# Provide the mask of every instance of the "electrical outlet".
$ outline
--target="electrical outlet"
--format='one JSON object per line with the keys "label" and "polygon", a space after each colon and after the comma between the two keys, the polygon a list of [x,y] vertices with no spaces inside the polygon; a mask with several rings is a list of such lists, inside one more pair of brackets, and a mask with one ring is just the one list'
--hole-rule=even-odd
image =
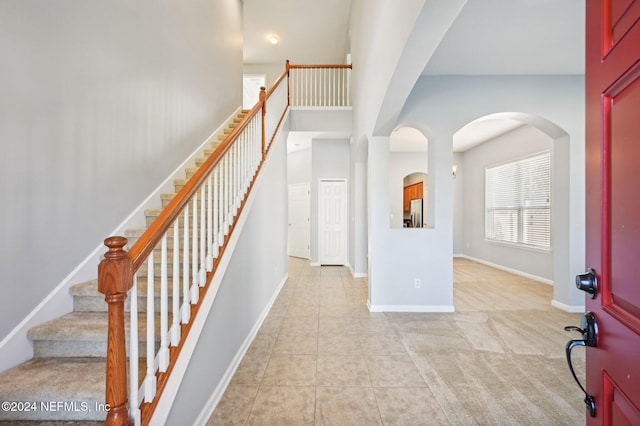
{"label": "electrical outlet", "polygon": [[415,288],[417,289],[421,288],[421,280],[418,278],[416,278],[415,281]]}

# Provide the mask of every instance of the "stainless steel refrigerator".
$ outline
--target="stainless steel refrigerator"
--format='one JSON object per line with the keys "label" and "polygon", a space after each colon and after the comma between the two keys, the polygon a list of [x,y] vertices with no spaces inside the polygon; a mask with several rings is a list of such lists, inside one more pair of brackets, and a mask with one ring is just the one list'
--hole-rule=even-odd
{"label": "stainless steel refrigerator", "polygon": [[411,227],[423,227],[423,199],[414,199],[410,201],[410,209]]}

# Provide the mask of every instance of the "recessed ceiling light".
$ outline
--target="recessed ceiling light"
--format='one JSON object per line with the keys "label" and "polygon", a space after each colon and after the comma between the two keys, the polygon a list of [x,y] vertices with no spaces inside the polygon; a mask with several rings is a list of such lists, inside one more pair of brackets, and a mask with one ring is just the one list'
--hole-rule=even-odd
{"label": "recessed ceiling light", "polygon": [[269,39],[270,43],[275,45],[276,44],[280,41],[279,40],[277,36],[273,35],[269,37]]}

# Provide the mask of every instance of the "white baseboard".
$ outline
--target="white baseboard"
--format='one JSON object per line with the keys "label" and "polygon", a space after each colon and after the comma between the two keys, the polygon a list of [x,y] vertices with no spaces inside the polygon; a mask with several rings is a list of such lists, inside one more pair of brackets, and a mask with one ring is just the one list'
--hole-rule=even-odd
{"label": "white baseboard", "polygon": [[[96,279],[98,265],[107,249],[101,242],[56,288],[41,301],[39,305],[22,320],[0,343],[0,351],[3,355],[0,359],[0,373],[30,359],[33,357],[33,344],[27,337],[27,333],[30,328],[71,312],[73,308],[73,299],[69,292],[69,288],[73,285]],[[165,192],[173,192],[173,180],[180,177],[184,177],[184,170],[196,157],[201,156],[204,149],[237,115],[242,110],[239,108],[218,128],[178,167],[119,225],[108,235],[124,235],[125,230],[135,228],[143,228],[145,222],[144,211],[151,208],[158,208],[161,204],[159,194]]]}
{"label": "white baseboard", "polygon": [[288,278],[287,273],[278,286],[264,310],[254,325],[251,331],[242,344],[216,388],[205,404],[193,425],[205,425],[213,413],[221,399],[243,358],[260,329],[269,312],[281,290]]}
{"label": "white baseboard", "polygon": [[349,272],[350,271],[353,278],[365,278],[367,277],[367,273],[359,272],[355,272],[351,265],[349,264],[345,265],[349,268]]}
{"label": "white baseboard", "polygon": [[310,264],[309,265],[313,267],[320,267],[321,265],[320,263],[314,262],[310,262]]}
{"label": "white baseboard", "polygon": [[442,313],[455,312],[454,305],[371,305],[369,301],[367,301],[367,306],[370,312],[398,312],[421,313]]}
{"label": "white baseboard", "polygon": [[453,254],[453,257],[456,258],[463,258],[466,256],[463,254]]}
{"label": "white baseboard", "polygon": [[457,256],[463,258],[479,263],[489,266],[527,278],[549,285],[553,285],[553,281],[548,279],[531,274],[501,265],[490,262],[480,259],[466,255]]}
{"label": "white baseboard", "polygon": [[585,311],[585,306],[583,305],[568,305],[563,303],[556,300],[552,300],[551,305],[566,312],[573,313],[584,313]]}

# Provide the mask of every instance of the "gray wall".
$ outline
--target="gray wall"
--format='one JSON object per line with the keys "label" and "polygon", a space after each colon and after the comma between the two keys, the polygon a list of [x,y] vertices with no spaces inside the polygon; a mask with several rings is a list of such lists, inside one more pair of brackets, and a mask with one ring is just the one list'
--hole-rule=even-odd
{"label": "gray wall", "polygon": [[492,242],[485,241],[485,169],[490,166],[524,157],[536,153],[552,150],[552,142],[550,138],[539,130],[529,125],[526,125],[465,152],[462,157],[464,161],[458,166],[458,171],[464,171],[464,175],[458,177],[463,181],[464,198],[462,206],[454,206],[454,211],[462,209],[463,213],[463,251],[466,255],[510,268],[529,274],[549,280],[553,280],[553,265],[552,252],[548,252]]}
{"label": "gray wall", "polygon": [[287,273],[287,182],[285,141],[281,138],[272,145],[269,163],[260,171],[262,181],[254,187],[256,196],[219,290],[170,412],[166,424],[173,425],[193,424],[227,371],[234,358]]}
{"label": "gray wall", "polygon": [[[349,140],[345,139],[315,139],[312,141],[311,168],[311,208],[310,212],[311,234],[310,254],[312,263],[318,263],[318,202],[319,180],[323,178],[343,178],[348,180],[349,176],[350,152]],[[347,188],[349,184],[347,181]]]}
{"label": "gray wall", "polygon": [[290,153],[287,156],[288,184],[311,182],[311,167],[312,149],[306,149]]}
{"label": "gray wall", "polygon": [[56,287],[151,192],[242,103],[242,1],[215,2],[200,0],[158,3],[152,0],[96,2],[46,2],[26,0],[0,2],[0,50],[3,56],[0,71],[0,172],[4,188],[0,219],[3,242],[0,249],[3,275],[0,287],[7,296],[0,301],[0,338],[4,337]]}
{"label": "gray wall", "polygon": [[[542,131],[554,140],[553,156],[555,160],[553,171],[555,182],[564,182],[561,186],[551,188],[554,194],[565,194],[554,199],[553,221],[560,225],[553,228],[554,265],[553,269],[554,291],[554,305],[576,311],[582,309],[585,297],[574,287],[573,277],[584,270],[584,231],[585,223],[584,200],[584,75],[524,75],[519,76],[423,76],[418,80],[399,118],[399,125],[411,125],[421,130],[429,140],[429,197],[435,196],[436,228],[440,226],[440,219],[454,218],[453,211],[438,218],[437,212],[441,205],[454,202],[447,196],[454,196],[453,185],[459,185],[458,179],[451,179],[451,165],[454,161],[452,150],[453,135],[466,124],[482,117],[503,118],[503,115],[534,126]],[[388,242],[383,241],[379,246],[394,249]],[[450,265],[438,264],[439,270],[449,269]],[[437,160],[435,177],[431,160]],[[442,172],[440,181],[436,171],[441,168]],[[444,238],[439,247],[446,247]],[[391,259],[391,252],[382,259]],[[435,192],[431,189],[435,179]],[[454,240],[452,233],[447,239]],[[466,173],[461,167],[459,173]],[[372,257],[371,264],[377,260]]]}

